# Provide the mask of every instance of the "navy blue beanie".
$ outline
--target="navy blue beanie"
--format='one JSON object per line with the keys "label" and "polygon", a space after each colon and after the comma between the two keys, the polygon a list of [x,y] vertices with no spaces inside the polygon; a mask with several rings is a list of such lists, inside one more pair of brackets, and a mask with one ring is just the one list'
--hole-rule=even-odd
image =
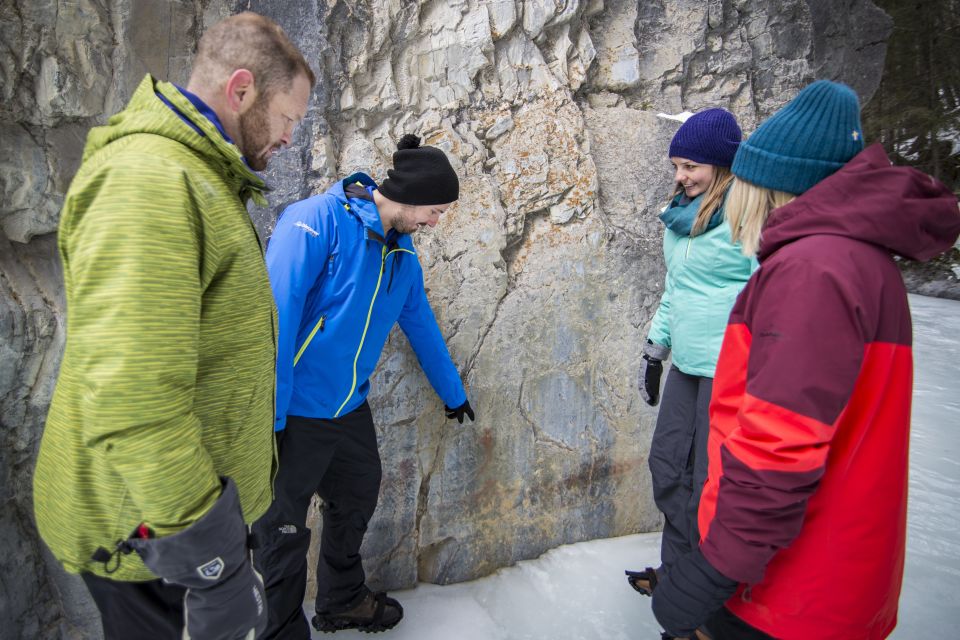
{"label": "navy blue beanie", "polygon": [[753,134],[741,144],[732,167],[733,174],[743,180],[762,187],[799,195],[840,168],[864,148],[858,99],[853,90],[843,84],[822,80],[808,85],[789,103],[761,124]]}
{"label": "navy blue beanie", "polygon": [[734,116],[729,112],[720,108],[712,108],[695,114],[686,120],[674,136],[670,144],[668,156],[685,158],[699,163],[727,167],[731,166],[741,140],[741,131]]}

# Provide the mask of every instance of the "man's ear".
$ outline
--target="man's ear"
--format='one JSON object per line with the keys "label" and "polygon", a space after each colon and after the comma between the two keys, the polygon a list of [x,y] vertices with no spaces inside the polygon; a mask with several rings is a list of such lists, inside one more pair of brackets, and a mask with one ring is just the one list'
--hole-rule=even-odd
{"label": "man's ear", "polygon": [[257,96],[257,90],[252,72],[246,69],[241,68],[234,71],[229,78],[225,86],[226,99],[229,109],[238,114],[245,112],[255,101]]}

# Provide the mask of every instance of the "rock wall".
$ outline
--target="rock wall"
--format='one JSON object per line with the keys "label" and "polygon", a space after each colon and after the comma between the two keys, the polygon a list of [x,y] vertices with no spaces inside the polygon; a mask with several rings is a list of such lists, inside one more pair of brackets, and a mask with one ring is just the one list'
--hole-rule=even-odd
{"label": "rock wall", "polygon": [[646,459],[655,411],[642,402],[634,384],[642,339],[658,302],[663,278],[658,212],[671,186],[665,150],[677,125],[654,114],[721,106],[732,109],[747,132],[816,76],[846,81],[867,100],[879,82],[890,19],[867,0],[708,0],[582,0],[310,0],[296,3],[268,0],[0,0],[0,94],[0,402],[2,495],[0,577],[0,625],[11,638],[98,638],[97,618],[80,584],[46,556],[32,524],[30,478],[63,344],[64,306],[54,234],[63,194],[78,164],[86,130],[121,108],[144,72],[184,83],[198,35],[219,18],[246,8],[274,17],[298,43],[318,72],[319,84],[293,147],[277,156],[266,178],[275,187],[268,208],[250,211],[265,238],[285,204],[324,189],[338,176],[361,169],[381,178],[400,134],[414,131],[448,152],[462,178],[462,201],[416,240],[434,309],[478,415],[474,424],[448,423],[401,332],[392,334],[373,382],[371,400],[379,427],[384,468],[381,501],[363,549],[371,582],[386,589],[411,586],[418,580],[445,583],[474,578],[561,544],[655,529],[660,519],[651,501]]}

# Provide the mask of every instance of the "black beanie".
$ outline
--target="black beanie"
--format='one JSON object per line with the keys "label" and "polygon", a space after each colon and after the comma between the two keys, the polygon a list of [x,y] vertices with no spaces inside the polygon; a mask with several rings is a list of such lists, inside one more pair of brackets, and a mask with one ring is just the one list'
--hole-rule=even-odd
{"label": "black beanie", "polygon": [[427,146],[420,147],[420,138],[412,134],[404,134],[398,144],[398,149],[393,155],[393,169],[387,170],[388,177],[379,185],[379,191],[386,197],[395,202],[408,205],[436,205],[454,202],[459,198],[459,183],[458,178],[444,152],[438,148]]}

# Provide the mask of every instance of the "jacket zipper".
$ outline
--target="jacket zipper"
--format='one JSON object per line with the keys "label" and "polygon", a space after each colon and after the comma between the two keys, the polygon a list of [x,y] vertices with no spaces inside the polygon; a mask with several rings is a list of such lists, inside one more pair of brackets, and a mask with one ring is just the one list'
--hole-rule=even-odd
{"label": "jacket zipper", "polygon": [[[272,461],[271,478],[270,484],[271,488],[271,501],[275,500],[276,496],[275,487],[275,482],[279,467],[279,453],[275,434],[271,434]],[[275,304],[271,301],[272,307],[270,311],[271,322],[272,344],[273,348],[272,359],[275,364],[278,350],[277,344],[278,338],[278,331],[274,314]],[[251,230],[257,243],[258,248],[261,254],[261,259],[265,262],[265,251],[256,228],[249,216],[246,216]],[[273,377],[272,407],[271,415],[275,421],[276,417],[276,376]],[[269,286],[269,276],[268,278],[268,288]]]}
{"label": "jacket zipper", "polygon": [[396,252],[407,252],[415,255],[414,252],[404,249],[395,249],[388,252],[386,246],[383,246],[381,253],[381,265],[376,286],[369,307],[364,327],[358,348],[353,361],[351,388],[347,396],[336,412],[334,418],[339,417],[342,411],[352,396],[356,388],[357,376],[357,363],[363,346],[370,322],[374,305],[377,298],[385,267],[386,260],[389,255]]}
{"label": "jacket zipper", "polygon": [[322,314],[312,330],[296,354],[293,363],[295,367],[304,352],[319,329],[322,333],[325,325],[326,314]]}

